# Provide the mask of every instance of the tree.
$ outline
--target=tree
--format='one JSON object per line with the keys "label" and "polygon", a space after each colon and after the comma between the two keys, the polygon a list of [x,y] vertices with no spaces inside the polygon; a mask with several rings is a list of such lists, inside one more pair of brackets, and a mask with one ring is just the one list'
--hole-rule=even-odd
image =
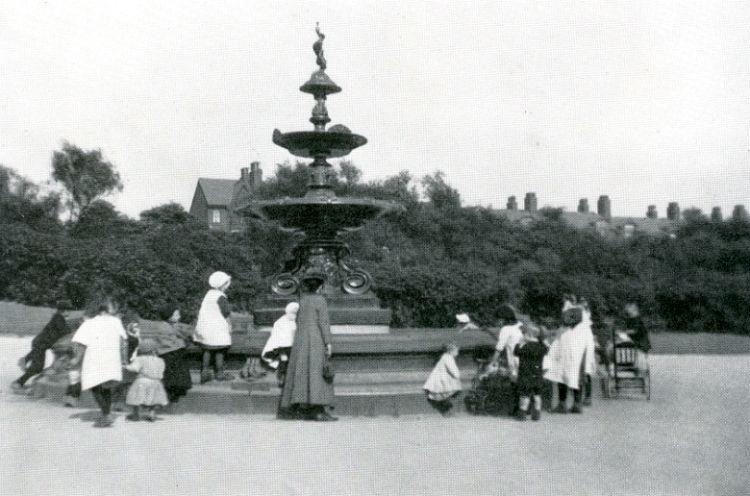
{"label": "tree", "polygon": [[114,165],[104,160],[100,149],[85,151],[65,141],[61,151],[54,151],[52,159],[52,178],[62,185],[67,192],[68,198],[66,203],[69,209],[72,219],[77,218],[83,210],[98,198],[116,191],[122,191],[123,187],[119,173],[115,169]]}
{"label": "tree", "polygon": [[11,223],[20,223],[41,231],[48,231],[55,228],[59,228],[58,214],[60,205],[60,197],[55,193],[51,193],[46,196],[39,196],[39,187],[31,181],[17,173],[13,169],[0,165],[0,223],[6,224]]}
{"label": "tree", "polygon": [[444,173],[440,171],[431,176],[428,175],[422,178],[422,184],[424,188],[425,194],[431,203],[436,207],[440,209],[449,208],[459,208],[461,204],[460,194],[457,190],[446,183]]}
{"label": "tree", "polygon": [[179,225],[196,220],[193,216],[184,210],[183,206],[174,202],[170,202],[141,212],[140,215],[142,221],[146,223],[168,225]]}

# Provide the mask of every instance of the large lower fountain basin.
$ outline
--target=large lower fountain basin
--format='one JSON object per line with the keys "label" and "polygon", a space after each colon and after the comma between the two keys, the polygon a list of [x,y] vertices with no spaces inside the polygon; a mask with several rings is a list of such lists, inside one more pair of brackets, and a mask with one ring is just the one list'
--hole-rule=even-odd
{"label": "large lower fountain basin", "polygon": [[334,232],[343,230],[359,228],[367,221],[375,218],[379,215],[395,208],[393,203],[386,201],[358,198],[342,198],[334,197],[326,198],[311,196],[313,197],[291,198],[267,201],[253,201],[239,210],[251,215],[279,223],[283,228],[300,229],[307,232],[324,231]]}

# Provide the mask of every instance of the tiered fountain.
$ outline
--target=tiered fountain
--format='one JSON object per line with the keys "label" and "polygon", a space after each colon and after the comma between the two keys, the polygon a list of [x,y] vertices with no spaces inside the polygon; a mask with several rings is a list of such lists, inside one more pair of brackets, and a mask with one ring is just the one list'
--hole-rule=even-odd
{"label": "tiered fountain", "polygon": [[254,323],[262,329],[271,325],[283,312],[284,306],[296,296],[301,279],[309,272],[324,273],[326,278],[323,291],[328,302],[333,334],[380,334],[388,332],[391,315],[391,310],[380,308],[378,299],[371,290],[372,278],[368,272],[358,267],[350,258],[350,249],[339,237],[343,234],[360,228],[368,221],[397,206],[393,203],[370,199],[337,197],[330,183],[330,164],[327,159],[347,156],[352,150],[367,143],[366,138],[353,132],[343,125],[326,126],[331,121],[326,106],[327,95],[342,91],[325,73],[326,63],[323,51],[324,36],[316,26],[318,39],[313,46],[319,68],[299,90],[312,94],[316,102],[309,120],[314,126],[313,130],[282,133],[277,128],[273,133],[273,142],[298,157],[311,158],[308,191],[303,197],[264,201],[255,201],[250,197],[237,209],[240,213],[274,222],[284,228],[304,233],[304,240],[293,249],[293,259],[285,263],[285,270],[273,276],[271,286],[273,294],[262,300],[254,312]]}

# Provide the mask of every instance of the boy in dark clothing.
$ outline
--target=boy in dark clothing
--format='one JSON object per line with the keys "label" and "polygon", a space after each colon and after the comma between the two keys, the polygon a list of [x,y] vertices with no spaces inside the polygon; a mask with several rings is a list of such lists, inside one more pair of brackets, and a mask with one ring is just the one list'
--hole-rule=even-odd
{"label": "boy in dark clothing", "polygon": [[39,334],[33,338],[32,343],[31,350],[21,361],[25,370],[24,374],[11,384],[12,389],[16,391],[21,391],[29,379],[43,371],[45,363],[46,351],[52,348],[55,343],[61,338],[71,332],[67,325],[63,312],[69,309],[69,304],[63,301],[59,301],[56,310],[51,319]]}
{"label": "boy in dark clothing", "polygon": [[514,348],[514,354],[519,357],[519,367],[517,385],[519,396],[519,408],[517,414],[518,420],[526,420],[531,397],[533,397],[534,402],[530,417],[535,421],[540,419],[542,403],[541,395],[544,389],[544,382],[542,365],[543,359],[549,349],[540,339],[540,331],[538,327],[530,325],[523,325],[524,336],[521,342]]}

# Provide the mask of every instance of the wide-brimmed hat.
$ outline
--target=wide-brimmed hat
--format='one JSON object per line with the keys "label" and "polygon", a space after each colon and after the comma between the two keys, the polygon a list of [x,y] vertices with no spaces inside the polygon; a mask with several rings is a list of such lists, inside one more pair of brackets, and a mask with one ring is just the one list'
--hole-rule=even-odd
{"label": "wide-brimmed hat", "polygon": [[210,286],[215,289],[219,288],[231,280],[231,276],[222,271],[218,271],[211,274],[208,281]]}

